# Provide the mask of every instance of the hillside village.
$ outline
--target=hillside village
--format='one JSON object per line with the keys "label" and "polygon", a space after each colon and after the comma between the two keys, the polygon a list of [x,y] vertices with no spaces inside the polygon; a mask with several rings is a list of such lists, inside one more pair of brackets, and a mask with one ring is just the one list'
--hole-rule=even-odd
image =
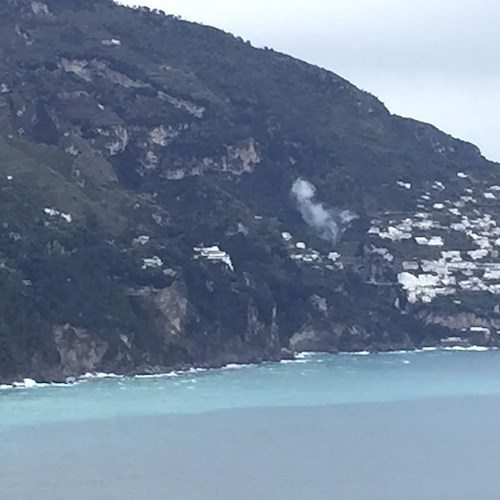
{"label": "hillside village", "polygon": [[[467,173],[459,172],[457,178],[461,191],[453,187],[453,195],[447,193],[447,187],[441,182],[433,182],[432,188],[419,196],[418,211],[410,215],[387,212],[373,220],[368,232],[371,254],[394,266],[397,272],[398,282],[407,293],[409,303],[429,304],[439,297],[448,297],[460,304],[458,295],[469,292],[483,292],[500,296],[500,185],[473,185]],[[345,264],[339,251],[323,252],[310,247],[303,241],[294,237],[290,232],[281,232],[282,240],[289,253],[289,258],[299,264],[329,271],[343,270]],[[203,259],[214,263],[221,262],[234,271],[230,255],[216,246],[194,247],[195,259]],[[397,185],[402,189],[411,190],[412,186],[409,182],[398,181]],[[373,284],[380,284],[372,277]]]}
{"label": "hillside village", "polygon": [[500,296],[500,226],[498,222],[500,215],[500,185],[474,185],[467,174],[459,172],[457,177],[461,186],[457,196],[448,195],[446,186],[439,182],[434,183],[431,190],[419,196],[418,212],[409,217],[396,217],[392,214],[386,214],[373,222],[369,232],[378,245],[387,244],[387,258],[394,258],[401,269],[397,278],[408,294],[408,298],[411,303],[421,302],[430,303],[440,296],[453,297],[462,292],[485,292]]}

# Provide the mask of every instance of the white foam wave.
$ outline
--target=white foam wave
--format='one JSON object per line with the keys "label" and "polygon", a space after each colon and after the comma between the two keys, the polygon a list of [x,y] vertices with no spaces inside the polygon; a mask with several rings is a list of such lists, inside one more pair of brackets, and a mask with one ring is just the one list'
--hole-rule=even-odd
{"label": "white foam wave", "polygon": [[93,372],[89,372],[79,378],[82,379],[99,379],[118,378],[123,378],[123,375],[114,374],[114,373]]}
{"label": "white foam wave", "polygon": [[449,351],[464,351],[483,352],[493,350],[492,348],[481,346],[472,346],[468,347],[458,346],[452,346],[448,347],[443,347],[442,350]]}
{"label": "white foam wave", "polygon": [[191,368],[184,372],[180,372],[183,373],[192,373],[190,374],[196,373],[200,373],[208,371],[208,369],[206,368],[199,368],[191,367]]}
{"label": "white foam wave", "polygon": [[178,372],[173,371],[173,372],[162,373],[158,374],[146,374],[136,375],[132,378],[139,379],[149,379],[168,378],[172,378],[180,376]]}
{"label": "white foam wave", "polygon": [[138,379],[152,379],[169,378],[173,378],[178,377],[183,375],[203,373],[209,370],[206,368],[198,368],[192,367],[185,370],[180,370],[162,373],[148,374],[141,374],[135,375],[131,378]]}
{"label": "white foam wave", "polygon": [[221,370],[234,370],[248,368],[254,366],[250,364],[242,364],[230,363],[221,368]]}
{"label": "white foam wave", "polygon": [[16,381],[11,384],[0,384],[0,390],[24,389],[45,388],[67,388],[72,386],[78,384],[78,382],[58,382],[60,383],[53,382],[49,383],[43,382],[36,382],[34,379],[27,378],[20,381]]}
{"label": "white foam wave", "polygon": [[[129,377],[112,373],[96,372],[98,373],[87,373],[78,379],[71,377],[67,379],[65,383],[39,383],[32,379],[28,378],[9,384],[0,384],[0,390],[25,389],[44,388],[51,387],[66,388],[78,385],[88,380],[95,379],[125,379]],[[401,350],[399,351],[393,351],[386,354],[405,354],[441,351],[480,352],[485,352],[499,349],[496,347],[474,346],[451,346],[447,347],[425,347],[412,351]],[[136,375],[131,378],[140,379],[173,378],[185,375],[202,373],[210,370],[206,368],[193,368],[156,374],[146,374]],[[314,360],[310,359],[327,353],[309,352],[298,352],[294,360],[281,360],[280,364],[305,364]],[[251,367],[256,365],[231,363],[219,369],[222,370],[237,370]],[[359,351],[357,352],[342,352],[341,355],[360,356],[368,356],[372,353],[368,351]],[[403,364],[410,364],[410,360],[404,359]],[[197,382],[190,378],[189,382]],[[324,362],[320,358],[317,362]]]}
{"label": "white foam wave", "polygon": [[26,378],[21,381],[17,382],[14,382],[12,385],[13,388],[22,388],[29,389],[34,388],[39,386],[39,385],[35,380],[28,378]]}
{"label": "white foam wave", "polygon": [[316,355],[319,353],[303,351],[305,352],[300,352],[295,355],[295,358],[298,359],[305,359]]}

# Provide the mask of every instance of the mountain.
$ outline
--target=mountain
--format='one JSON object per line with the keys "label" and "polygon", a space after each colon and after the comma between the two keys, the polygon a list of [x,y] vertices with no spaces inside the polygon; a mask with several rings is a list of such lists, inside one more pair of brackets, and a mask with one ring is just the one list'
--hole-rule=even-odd
{"label": "mountain", "polygon": [[340,351],[405,349],[441,345],[500,345],[500,228],[500,166],[485,159],[475,146],[453,138],[430,125],[391,114],[378,99],[335,74],[274,51],[258,49],[230,34],[144,8],[129,9],[107,0],[3,0],[0,11],[0,380],[10,381],[25,377],[54,381],[90,372],[153,373],[178,368],[276,360],[300,350]]}

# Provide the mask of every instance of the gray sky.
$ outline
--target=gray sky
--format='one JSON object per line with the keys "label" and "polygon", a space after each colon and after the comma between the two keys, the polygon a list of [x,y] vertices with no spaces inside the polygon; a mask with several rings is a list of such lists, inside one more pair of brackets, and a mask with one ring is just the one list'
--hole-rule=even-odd
{"label": "gray sky", "polygon": [[475,143],[489,159],[500,161],[500,147],[498,119],[500,112],[500,1],[493,0],[251,0],[121,0],[128,5],[147,5],[187,19],[218,27],[249,40],[257,47],[268,46],[331,70],[380,98],[392,112],[432,123],[452,135]]}

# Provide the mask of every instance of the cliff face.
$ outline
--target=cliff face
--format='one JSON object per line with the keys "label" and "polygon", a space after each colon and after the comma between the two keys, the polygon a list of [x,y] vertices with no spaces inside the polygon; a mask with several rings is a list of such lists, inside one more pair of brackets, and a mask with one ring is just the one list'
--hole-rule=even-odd
{"label": "cliff face", "polygon": [[[429,125],[391,115],[379,100],[334,74],[270,50],[259,50],[228,34],[144,9],[132,10],[105,0],[6,0],[0,7],[0,378],[8,380],[23,376],[57,379],[92,371],[145,372],[197,365],[217,366],[229,363],[280,359],[282,348],[330,350],[397,349],[439,343],[443,337],[474,337],[474,326],[489,329],[487,344],[496,345],[500,295],[499,166],[485,160],[475,146],[455,139]],[[448,318],[464,317],[475,318],[466,324]]]}

